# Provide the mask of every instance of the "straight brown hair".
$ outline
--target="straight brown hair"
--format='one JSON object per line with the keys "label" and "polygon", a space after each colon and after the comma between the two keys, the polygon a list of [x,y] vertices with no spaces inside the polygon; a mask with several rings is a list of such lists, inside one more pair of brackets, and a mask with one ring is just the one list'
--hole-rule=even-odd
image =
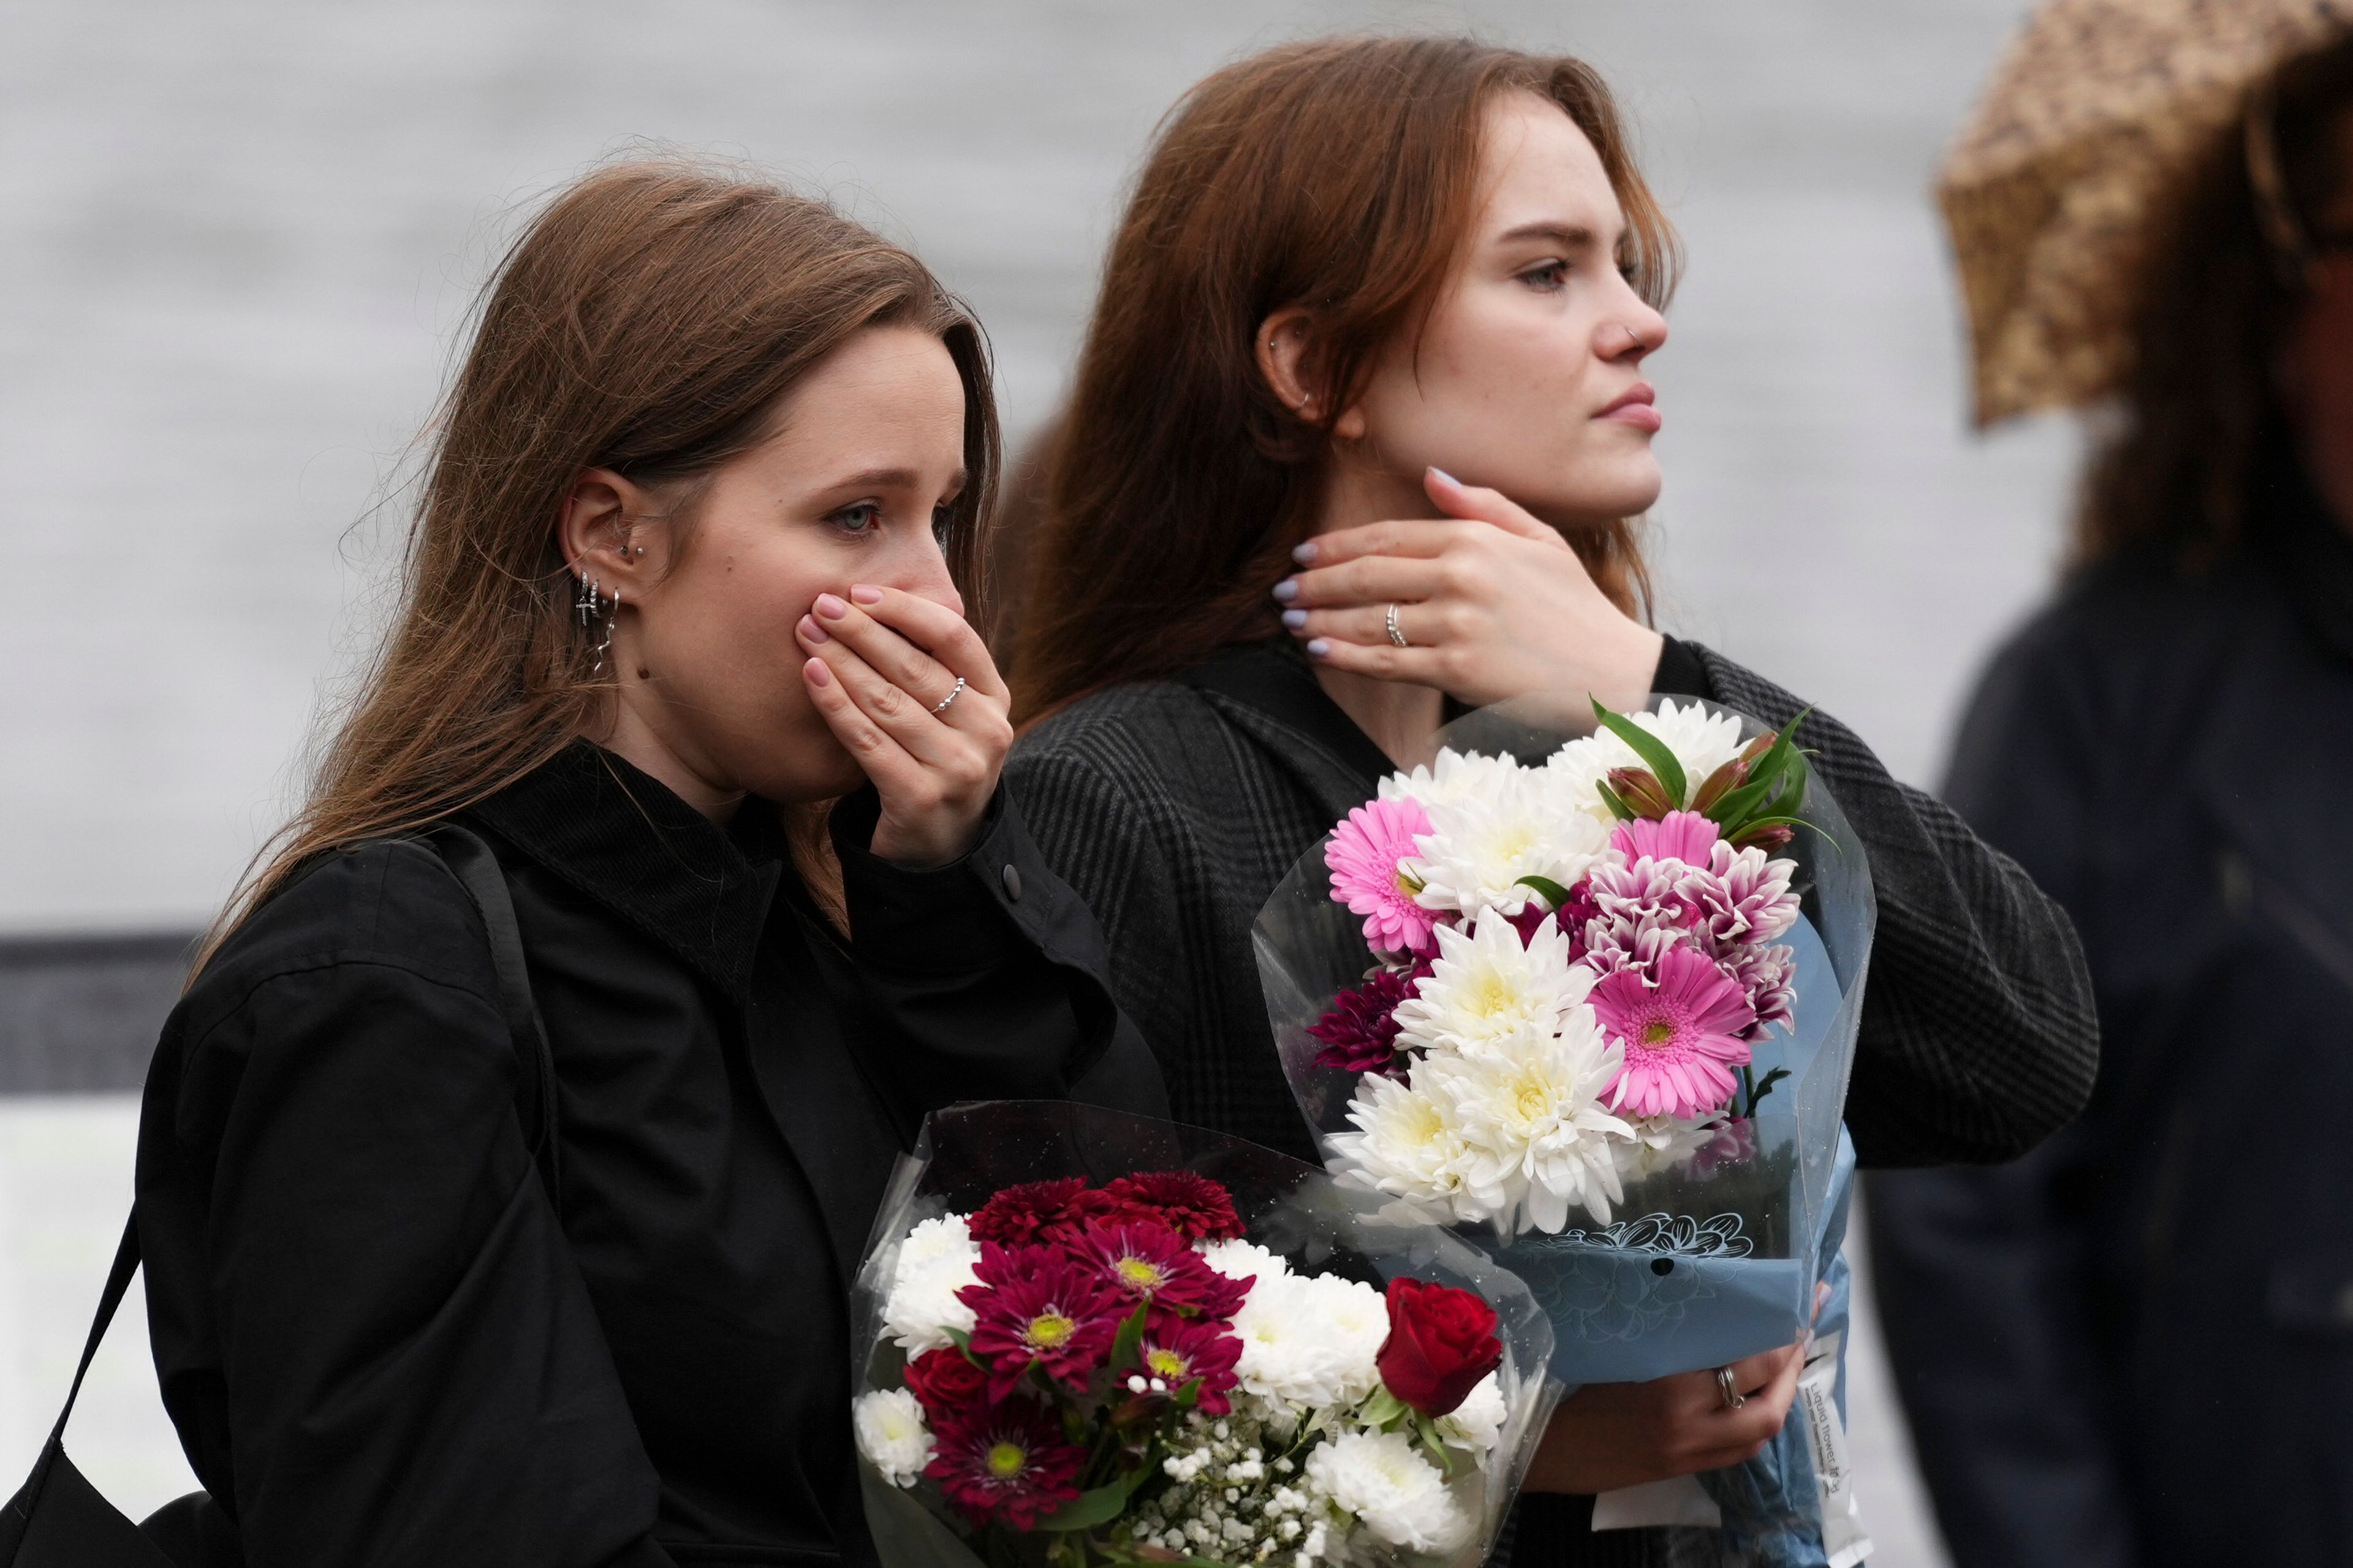
{"label": "straight brown hair", "polygon": [[[1099,688],[1192,668],[1225,644],[1274,633],[1278,608],[1268,594],[1314,521],[1330,446],[1329,420],[1354,401],[1384,348],[1419,329],[1440,297],[1475,216],[1484,110],[1500,93],[1525,89],[1556,103],[1592,142],[1629,221],[1626,261],[1643,299],[1664,305],[1680,262],[1674,233],[1636,168],[1610,92],[1596,72],[1574,58],[1535,56],[1451,37],[1335,37],[1280,47],[1221,69],[1190,89],[1162,124],[1111,247],[1071,394],[1046,453],[1037,537],[1028,541],[1013,660],[1016,721],[1027,722]],[[1259,370],[1253,340],[1266,316],[1293,304],[1310,309],[1308,374],[1324,388],[1322,419],[1304,419],[1275,396]],[[1631,614],[1649,595],[1632,521],[1621,521],[1568,535],[1601,588]]]}
{"label": "straight brown hair", "polygon": [[479,802],[530,773],[605,719],[614,677],[595,675],[596,628],[582,626],[571,612],[575,587],[555,533],[563,500],[584,470],[605,467],[648,489],[670,488],[674,524],[690,528],[697,481],[768,437],[778,402],[837,347],[866,327],[910,326],[941,337],[964,383],[965,487],[943,521],[947,562],[970,605],[977,595],[976,549],[995,487],[1000,447],[987,343],[975,319],[915,258],[830,208],[743,172],[671,160],[634,160],[594,172],[549,201],[506,253],[478,305],[471,342],[433,422],[419,510],[404,554],[396,623],[338,715],[302,810],[261,849],[205,943],[199,963],[301,866],[326,849],[415,830]]}

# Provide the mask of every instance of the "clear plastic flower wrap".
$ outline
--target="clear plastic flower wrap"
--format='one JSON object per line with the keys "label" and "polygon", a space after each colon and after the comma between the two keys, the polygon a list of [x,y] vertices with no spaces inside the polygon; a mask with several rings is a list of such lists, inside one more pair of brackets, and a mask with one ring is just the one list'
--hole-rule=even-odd
{"label": "clear plastic flower wrap", "polygon": [[[1715,704],[1662,698],[1639,715],[1525,698],[1468,714],[1439,732],[1429,764],[1393,775],[1297,865],[1265,904],[1253,932],[1263,991],[1287,1079],[1338,1180],[1381,1193],[1400,1211],[1447,1221],[1527,1281],[1556,1330],[1555,1375],[1567,1384],[1641,1381],[1725,1364],[1799,1340],[1838,1260],[1852,1156],[1841,1123],[1876,914],[1865,855],[1837,804],[1810,774],[1797,738]],[[1802,1454],[1783,1457],[1778,1482],[1753,1474],[1726,1488],[1726,1534],[1805,1533],[1812,1477]],[[1817,1542],[1762,1561],[1819,1562],[1839,1554]]]}
{"label": "clear plastic flower wrap", "polygon": [[886,1568],[997,1568],[1178,1562],[1471,1568],[1489,1552],[1560,1390],[1547,1375],[1552,1329],[1524,1282],[1438,1226],[1402,1216],[1313,1166],[1206,1130],[1058,1101],[1007,1101],[955,1107],[929,1118],[915,1153],[902,1161],[878,1217],[854,1294],[854,1422],[869,1526]]}

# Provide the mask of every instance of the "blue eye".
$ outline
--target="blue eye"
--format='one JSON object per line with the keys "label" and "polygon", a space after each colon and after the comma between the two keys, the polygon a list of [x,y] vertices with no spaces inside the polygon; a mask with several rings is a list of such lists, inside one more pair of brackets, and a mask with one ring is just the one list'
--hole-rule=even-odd
{"label": "blue eye", "polygon": [[882,521],[881,508],[876,502],[861,501],[841,509],[829,516],[828,521],[846,532],[857,536],[862,536],[879,529]]}

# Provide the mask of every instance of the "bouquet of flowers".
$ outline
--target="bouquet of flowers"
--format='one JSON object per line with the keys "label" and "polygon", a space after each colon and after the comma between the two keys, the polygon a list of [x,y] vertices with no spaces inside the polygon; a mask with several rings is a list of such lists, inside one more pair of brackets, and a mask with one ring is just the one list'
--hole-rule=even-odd
{"label": "bouquet of flowers", "polygon": [[1003,1102],[936,1113],[896,1178],[859,1281],[860,1388],[852,1411],[871,1529],[890,1568],[1163,1563],[1472,1564],[1485,1555],[1558,1389],[1545,1378],[1551,1332],[1523,1283],[1425,1222],[1398,1223],[1316,1169],[1219,1134],[1060,1102]]}
{"label": "bouquet of flowers", "polygon": [[1851,1160],[1840,1122],[1874,916],[1864,855],[1791,735],[1698,700],[1622,715],[1593,703],[1596,725],[1577,727],[1541,702],[1523,699],[1449,725],[1433,763],[1387,778],[1275,891],[1254,932],[1261,978],[1287,1075],[1337,1180],[1386,1197],[1396,1210],[1491,1235],[1497,1258],[1527,1280],[1554,1321],[1560,1375],[1574,1382],[1638,1381],[1717,1365],[1793,1342],[1812,1324],[1817,1286],[1838,1255]]}

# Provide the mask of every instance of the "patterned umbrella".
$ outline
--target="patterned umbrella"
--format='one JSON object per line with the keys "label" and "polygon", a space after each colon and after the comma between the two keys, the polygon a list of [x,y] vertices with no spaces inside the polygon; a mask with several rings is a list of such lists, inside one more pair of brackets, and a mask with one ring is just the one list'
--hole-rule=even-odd
{"label": "patterned umbrella", "polygon": [[2353,0],[2048,0],[2026,24],[1945,160],[1937,192],[1955,245],[1971,324],[1976,420],[1982,425],[2032,409],[2079,405],[2113,389],[2128,366],[2130,300],[2126,285],[2146,213],[2177,174],[2242,117],[2249,95],[2279,64],[2353,29]]}

